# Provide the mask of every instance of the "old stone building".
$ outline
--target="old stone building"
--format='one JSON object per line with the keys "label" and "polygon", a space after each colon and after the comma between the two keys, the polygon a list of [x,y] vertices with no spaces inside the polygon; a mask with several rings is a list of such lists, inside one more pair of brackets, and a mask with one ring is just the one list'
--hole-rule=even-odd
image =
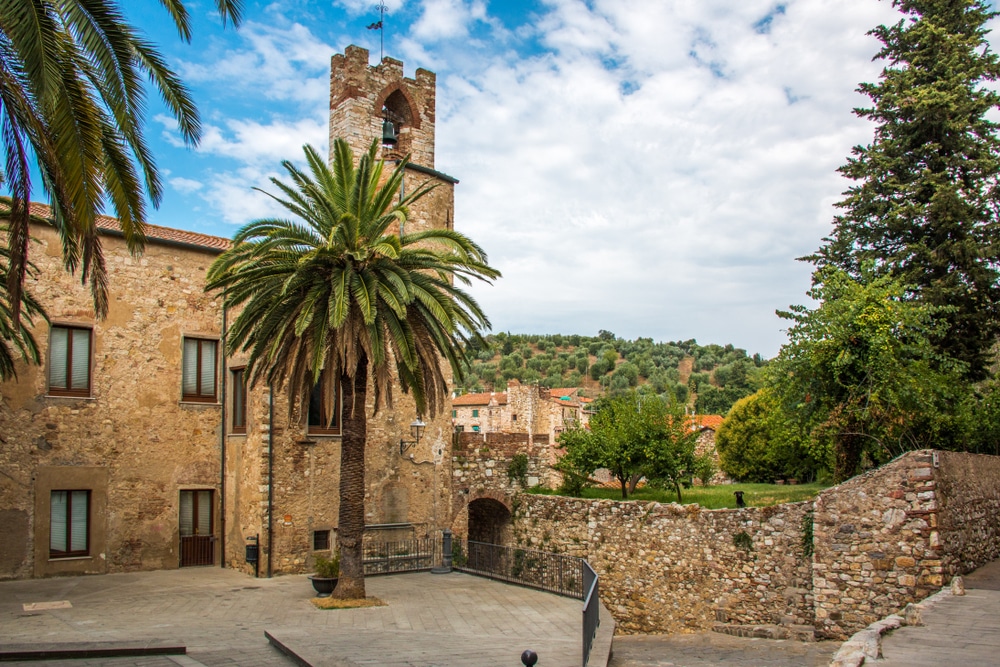
{"label": "old stone building", "polygon": [[509,380],[506,392],[493,392],[465,394],[452,399],[452,423],[457,432],[496,433],[547,434],[551,442],[555,442],[558,435],[568,428],[585,427],[589,420],[591,399],[579,396],[579,388],[560,388],[546,389],[537,385],[522,385],[516,380]]}
{"label": "old stone building", "polygon": [[[99,224],[111,279],[109,317],[96,320],[88,290],[62,270],[59,237],[45,224],[32,225],[32,259],[40,271],[28,286],[48,312],[52,323],[36,322],[34,330],[44,361],[40,367],[18,365],[18,380],[0,385],[0,578],[157,569],[199,564],[220,564],[262,574],[305,571],[316,552],[328,554],[336,545],[340,428],[319,418],[315,396],[289,397],[266,386],[246,387],[242,358],[222,355],[228,318],[217,295],[204,293],[206,271],[228,240],[150,225],[145,254],[132,258],[110,218]],[[384,120],[390,118],[399,141],[382,152],[387,161],[413,154],[403,186],[409,191],[430,180],[438,186],[411,209],[410,230],[454,226],[454,179],[434,169],[435,76],[421,69],[413,79],[404,77],[402,63],[389,58],[371,67],[366,50],[353,46],[331,60],[330,134],[347,137],[357,153],[382,136]],[[394,407],[369,420],[366,481],[366,523],[373,532],[388,530],[395,536],[428,536],[449,525],[457,511],[451,490],[452,426],[449,413],[421,416],[427,425],[418,443],[410,434],[410,423],[418,418],[412,400],[398,393]],[[247,543],[260,544],[260,561],[256,568],[244,559]]]}
{"label": "old stone building", "polygon": [[725,484],[733,482],[720,468],[720,459],[716,444],[716,433],[724,420],[722,415],[700,415],[696,414],[691,416],[691,428],[699,432],[695,452],[695,456],[710,455],[715,464],[716,470],[711,479],[711,484]]}

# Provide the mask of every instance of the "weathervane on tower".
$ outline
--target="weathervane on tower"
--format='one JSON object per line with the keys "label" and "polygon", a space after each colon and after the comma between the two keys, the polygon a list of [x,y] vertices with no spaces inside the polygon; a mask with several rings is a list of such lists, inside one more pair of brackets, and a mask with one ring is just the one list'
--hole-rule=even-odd
{"label": "weathervane on tower", "polygon": [[379,63],[384,57],[384,15],[388,8],[382,0],[374,7],[379,11],[380,17],[379,21],[366,26],[368,30],[378,30],[380,34],[380,56]]}

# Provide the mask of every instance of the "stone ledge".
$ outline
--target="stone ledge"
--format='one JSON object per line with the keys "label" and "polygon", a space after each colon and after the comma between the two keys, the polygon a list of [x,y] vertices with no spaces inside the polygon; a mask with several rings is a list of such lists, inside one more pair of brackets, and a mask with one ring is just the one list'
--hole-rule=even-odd
{"label": "stone ledge", "polygon": [[49,643],[15,644],[0,644],[0,662],[47,660],[59,660],[160,655],[186,655],[186,647],[180,644],[159,640],[148,641],[117,641],[95,642]]}
{"label": "stone ledge", "polygon": [[746,638],[781,639],[789,639],[802,642],[816,642],[815,627],[807,625],[742,625],[722,623],[715,623],[712,627],[712,631],[717,633]]}

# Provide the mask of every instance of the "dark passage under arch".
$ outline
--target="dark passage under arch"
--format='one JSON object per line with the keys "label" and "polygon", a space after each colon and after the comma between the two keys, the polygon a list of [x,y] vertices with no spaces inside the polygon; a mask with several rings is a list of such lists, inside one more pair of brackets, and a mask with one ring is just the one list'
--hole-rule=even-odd
{"label": "dark passage under arch", "polygon": [[503,503],[490,498],[482,498],[470,502],[468,509],[468,540],[503,545],[509,541],[511,524],[511,513]]}

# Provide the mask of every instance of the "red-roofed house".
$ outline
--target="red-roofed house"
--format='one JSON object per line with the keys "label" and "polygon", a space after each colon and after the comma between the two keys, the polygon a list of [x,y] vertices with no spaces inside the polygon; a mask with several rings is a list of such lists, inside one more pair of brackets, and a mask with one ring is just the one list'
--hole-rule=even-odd
{"label": "red-roofed house", "polygon": [[510,380],[506,392],[466,394],[452,398],[452,421],[457,432],[506,433],[525,433],[534,435],[547,434],[552,443],[563,430],[577,426],[586,426],[589,420],[589,413],[586,408],[591,400],[578,396],[579,388],[542,389],[536,385],[522,385],[516,380]]}
{"label": "red-roofed house", "polygon": [[719,467],[719,457],[715,443],[715,435],[724,420],[722,415],[692,415],[690,418],[692,423],[691,428],[700,432],[695,451],[695,455],[711,454],[716,464],[716,472],[711,480],[711,484],[727,484],[733,482]]}

